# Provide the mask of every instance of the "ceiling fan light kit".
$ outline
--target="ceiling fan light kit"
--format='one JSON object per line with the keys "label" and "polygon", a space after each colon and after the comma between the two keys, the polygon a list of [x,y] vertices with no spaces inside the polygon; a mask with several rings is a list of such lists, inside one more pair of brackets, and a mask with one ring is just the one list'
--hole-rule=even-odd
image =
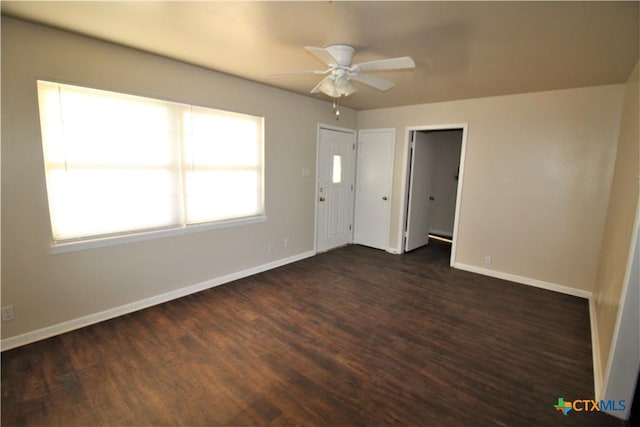
{"label": "ceiling fan light kit", "polygon": [[357,90],[353,84],[350,81],[344,70],[337,70],[336,75],[331,75],[322,80],[311,92],[312,93],[322,92],[333,98],[337,98],[351,95]]}
{"label": "ceiling fan light kit", "polygon": [[333,107],[336,118],[340,115],[337,106],[336,99],[348,96],[356,92],[357,88],[353,85],[352,81],[358,82],[381,91],[386,91],[393,87],[394,83],[371,75],[363,74],[366,72],[411,69],[415,68],[415,63],[411,57],[402,57],[370,61],[362,63],[352,64],[352,60],[355,53],[355,48],[349,45],[337,44],[323,48],[317,47],[304,47],[307,51],[329,67],[324,70],[317,70],[286,73],[286,75],[299,74],[310,74],[327,75],[310,92],[315,94],[321,92],[334,99]]}

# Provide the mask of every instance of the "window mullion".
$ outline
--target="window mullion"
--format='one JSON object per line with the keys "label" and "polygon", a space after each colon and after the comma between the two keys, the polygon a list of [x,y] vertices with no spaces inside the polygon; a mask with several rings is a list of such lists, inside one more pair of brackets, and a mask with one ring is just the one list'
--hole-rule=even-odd
{"label": "window mullion", "polygon": [[193,125],[191,111],[191,107],[184,107],[177,109],[176,119],[179,123],[179,134],[176,142],[178,155],[177,174],[179,193],[176,202],[178,206],[180,217],[180,225],[185,228],[187,224],[187,190],[186,185],[187,153],[185,152],[187,144],[187,139],[192,137],[193,129]]}

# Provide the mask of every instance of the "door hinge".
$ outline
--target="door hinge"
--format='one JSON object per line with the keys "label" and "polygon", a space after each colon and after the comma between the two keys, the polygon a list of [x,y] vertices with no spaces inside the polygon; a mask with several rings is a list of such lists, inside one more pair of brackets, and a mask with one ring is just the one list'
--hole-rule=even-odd
{"label": "door hinge", "polygon": [[352,230],[352,226],[351,223],[349,226],[349,230]]}
{"label": "door hinge", "polygon": [[352,192],[354,189],[353,185],[350,186]]}
{"label": "door hinge", "polygon": [[352,149],[355,150],[355,143],[352,144]]}

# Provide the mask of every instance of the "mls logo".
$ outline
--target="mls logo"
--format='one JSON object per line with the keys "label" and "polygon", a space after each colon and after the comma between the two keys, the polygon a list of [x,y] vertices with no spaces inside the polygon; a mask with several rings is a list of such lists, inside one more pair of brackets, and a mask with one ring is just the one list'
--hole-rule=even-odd
{"label": "mls logo", "polygon": [[566,416],[568,412],[572,410],[572,403],[570,402],[565,402],[563,398],[559,396],[557,403],[554,407],[555,409],[561,412]]}
{"label": "mls logo", "polygon": [[581,412],[619,411],[626,411],[626,400],[602,400],[598,401],[589,399],[585,399],[570,401],[565,401],[563,397],[558,397],[557,404],[553,405],[557,411],[561,412],[566,416],[570,411]]}

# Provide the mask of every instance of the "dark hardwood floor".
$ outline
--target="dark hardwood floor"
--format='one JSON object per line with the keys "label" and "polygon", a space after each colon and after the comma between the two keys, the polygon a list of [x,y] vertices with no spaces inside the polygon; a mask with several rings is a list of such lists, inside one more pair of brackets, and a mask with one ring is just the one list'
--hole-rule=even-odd
{"label": "dark hardwood floor", "polygon": [[48,425],[202,425],[229,426],[252,425],[366,426],[389,425],[444,426],[621,426],[623,422],[603,413],[570,411],[566,416],[554,409],[558,396],[568,400],[594,398],[588,305],[586,300],[451,269],[447,244],[434,242],[428,247],[400,256],[358,246],[346,247],[187,297],[20,348],[2,353],[2,426]]}

